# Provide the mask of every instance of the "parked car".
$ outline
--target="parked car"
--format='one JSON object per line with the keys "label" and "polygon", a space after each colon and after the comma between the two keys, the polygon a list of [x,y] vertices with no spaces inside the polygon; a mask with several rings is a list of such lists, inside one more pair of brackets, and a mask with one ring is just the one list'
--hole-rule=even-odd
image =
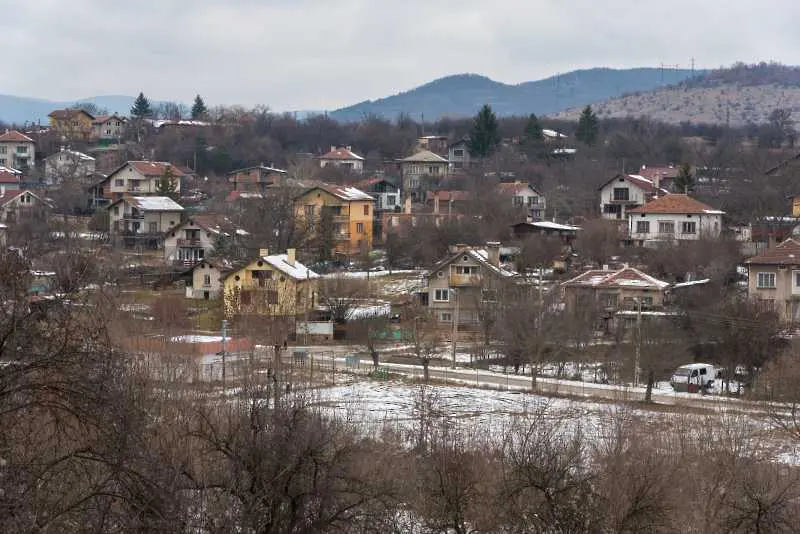
{"label": "parked car", "polygon": [[681,366],[676,369],[671,376],[670,383],[674,391],[679,392],[698,392],[702,390],[706,390],[711,387],[718,374],[717,368],[713,364],[701,363],[694,363]]}

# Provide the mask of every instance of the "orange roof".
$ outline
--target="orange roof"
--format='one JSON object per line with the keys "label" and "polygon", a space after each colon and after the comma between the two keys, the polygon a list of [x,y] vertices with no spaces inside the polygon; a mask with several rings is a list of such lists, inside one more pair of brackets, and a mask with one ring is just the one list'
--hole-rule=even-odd
{"label": "orange roof", "polygon": [[642,166],[638,174],[652,181],[657,177],[660,179],[669,178],[676,178],[680,172],[680,168],[675,166],[659,165],[652,166]]}
{"label": "orange roof", "polygon": [[34,143],[33,139],[15,130],[9,130],[4,133],[0,135],[0,142],[29,142]]}
{"label": "orange roof", "polygon": [[363,160],[364,158],[356,154],[349,148],[343,147],[338,148],[334,148],[330,151],[324,155],[320,156],[320,159],[343,160]]}
{"label": "orange roof", "polygon": [[502,182],[497,185],[497,187],[501,193],[506,194],[516,194],[525,189],[529,188],[535,192],[538,193],[536,189],[526,182]]}
{"label": "orange roof", "polygon": [[19,184],[20,180],[19,176],[13,173],[4,170],[0,170],[0,183],[5,184]]}
{"label": "orange roof", "polygon": [[80,109],[59,109],[51,112],[48,116],[49,116],[58,120],[62,120],[69,119],[77,115],[84,114],[94,121],[94,116],[84,110]]}
{"label": "orange roof", "polygon": [[628,213],[635,214],[659,213],[664,214],[715,214],[720,215],[724,213],[684,194],[670,194],[653,200],[640,207],[629,210]]}
{"label": "orange roof", "polygon": [[178,166],[177,166],[168,162],[134,161],[126,162],[134,167],[137,171],[145,176],[162,176],[165,172],[167,168],[171,168],[173,175],[177,177],[186,175]]}
{"label": "orange roof", "polygon": [[745,262],[746,264],[767,265],[800,265],[800,241],[793,238],[789,238],[779,244],[764,251],[757,256],[749,258]]}

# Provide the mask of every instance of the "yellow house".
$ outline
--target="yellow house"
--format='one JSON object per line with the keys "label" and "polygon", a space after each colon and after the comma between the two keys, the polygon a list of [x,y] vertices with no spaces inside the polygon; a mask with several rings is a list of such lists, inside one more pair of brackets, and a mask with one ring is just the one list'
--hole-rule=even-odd
{"label": "yellow house", "polygon": [[59,109],[52,112],[48,115],[50,122],[50,130],[68,139],[78,139],[87,140],[93,137],[95,117],[85,111],[80,109]]}
{"label": "yellow house", "polygon": [[225,316],[242,315],[287,316],[296,317],[312,310],[317,301],[317,289],[318,275],[296,260],[295,249],[288,249],[285,254],[269,255],[267,249],[260,249],[258,257],[250,262],[244,267],[226,274],[223,278]]}
{"label": "yellow house", "polygon": [[[370,252],[373,242],[373,220],[375,199],[368,194],[354,187],[324,184],[309,189],[295,199],[295,211],[298,222],[304,222],[312,232],[312,237],[318,237],[326,230],[331,230],[333,242],[333,252],[347,256],[357,255],[365,250]],[[331,224],[330,228],[320,226]]]}

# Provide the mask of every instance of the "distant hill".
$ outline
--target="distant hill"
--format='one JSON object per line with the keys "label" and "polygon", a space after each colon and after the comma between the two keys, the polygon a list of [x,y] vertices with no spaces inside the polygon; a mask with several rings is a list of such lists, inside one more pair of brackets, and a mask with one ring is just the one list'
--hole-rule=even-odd
{"label": "distant hill", "polygon": [[393,119],[403,112],[417,118],[423,113],[426,120],[434,120],[444,116],[461,117],[474,115],[483,104],[489,103],[497,114],[502,116],[552,113],[633,92],[649,91],[665,85],[676,84],[691,77],[692,70],[646,68],[624,69],[595,68],[586,70],[579,70],[541,80],[511,85],[498,82],[477,74],[462,74],[444,77],[403,93],[372,101],[367,101],[337,110],[329,114],[332,118],[348,121],[360,120],[366,115],[372,114]]}
{"label": "distant hill", "polygon": [[[600,118],[617,118],[646,116],[656,120],[675,124],[683,122],[728,124],[732,126],[765,123],[773,110],[781,108],[793,110],[794,121],[800,125],[800,67],[766,63],[747,65],[739,63],[729,68],[714,70],[680,83],[650,91],[641,91],[596,103],[592,106]],[[581,112],[580,106],[551,115],[556,118],[576,120]]]}
{"label": "distant hill", "polygon": [[[117,95],[92,97],[73,101],[55,101],[7,95],[0,95],[0,121],[7,123],[22,124],[26,122],[39,122],[43,125],[49,123],[48,114],[55,109],[70,107],[78,102],[90,102],[102,109],[106,109],[111,113],[115,112],[128,115],[135,97]],[[154,106],[158,102],[153,102]]]}

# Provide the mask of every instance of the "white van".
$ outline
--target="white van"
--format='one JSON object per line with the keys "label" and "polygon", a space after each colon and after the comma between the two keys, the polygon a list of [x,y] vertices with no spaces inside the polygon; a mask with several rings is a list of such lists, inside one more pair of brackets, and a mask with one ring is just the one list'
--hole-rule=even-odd
{"label": "white van", "polygon": [[696,392],[710,387],[716,378],[717,374],[716,368],[713,364],[698,363],[681,366],[673,372],[670,382],[673,389],[678,392]]}

